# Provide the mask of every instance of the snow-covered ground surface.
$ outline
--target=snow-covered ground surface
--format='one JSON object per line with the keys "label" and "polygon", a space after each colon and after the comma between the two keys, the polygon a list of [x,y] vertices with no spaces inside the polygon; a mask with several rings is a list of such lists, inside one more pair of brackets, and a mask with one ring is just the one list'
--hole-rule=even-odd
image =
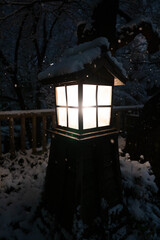
{"label": "snow-covered ground surface", "polygon": [[[30,149],[26,154],[19,153],[18,151],[16,159],[10,161],[9,154],[5,154],[3,159],[0,163],[0,240],[50,240],[48,239],[61,240],[57,233],[53,238],[53,218],[43,209],[38,208],[40,205],[46,171],[48,160],[48,153],[33,155]],[[119,240],[123,239],[128,240],[160,240],[160,204],[157,195],[158,189],[154,181],[154,177],[149,162],[142,163],[138,161],[131,161],[129,155],[130,154],[123,154],[123,149],[125,145],[124,139],[120,138],[119,144],[120,160],[123,185],[123,196],[124,206],[128,209],[128,213],[122,226],[116,229],[115,224],[113,221],[109,223],[109,227],[112,233],[112,238],[109,240]],[[121,210],[122,206],[117,206],[109,211],[109,216],[118,215]],[[120,217],[118,221],[121,221],[122,217]],[[71,240],[73,238],[67,238]]]}

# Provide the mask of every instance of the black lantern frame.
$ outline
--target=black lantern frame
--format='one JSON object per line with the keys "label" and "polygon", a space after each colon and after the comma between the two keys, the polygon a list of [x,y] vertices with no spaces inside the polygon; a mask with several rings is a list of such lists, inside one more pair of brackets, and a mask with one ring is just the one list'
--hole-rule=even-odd
{"label": "black lantern frame", "polygon": [[[110,73],[104,75],[106,76],[96,76],[90,73],[85,75],[82,79],[80,79],[73,81],[68,81],[62,82],[55,84],[55,89],[56,101],[55,105],[56,113],[56,126],[55,131],[62,135],[66,135],[78,139],[85,139],[90,137],[97,136],[108,133],[112,128],[112,102],[113,98],[114,78]],[[94,104],[87,106],[83,106],[84,96],[84,90],[86,86],[93,86],[95,90],[94,94],[95,96]],[[84,127],[84,115],[85,109],[93,109],[95,113],[94,127]],[[69,104],[68,87],[75,86],[77,87],[77,101],[76,99],[77,104],[76,106]],[[100,90],[98,90],[103,88],[107,90],[108,87],[110,101],[107,105],[107,103],[103,104],[99,104],[100,94]],[[69,123],[69,111],[77,109],[77,117],[76,118],[78,122],[76,127],[71,127]],[[59,88],[63,88],[63,98],[65,98],[65,105],[59,105],[57,98],[57,92]],[[63,110],[66,111],[66,117],[64,126],[60,123],[59,114],[59,110]],[[100,124],[100,110],[108,112],[108,124],[107,121],[107,114],[105,118],[106,123]],[[89,95],[92,92],[88,92]]]}
{"label": "black lantern frame", "polygon": [[[122,85],[125,83],[126,79],[119,69],[110,58],[106,53],[100,59],[96,59],[90,64],[86,64],[83,70],[78,71],[70,73],[55,76],[57,75],[52,76],[49,72],[48,76],[41,81],[47,84],[54,84],[55,90],[55,96],[56,94],[56,89],[63,87],[64,94],[65,98],[65,104],[63,105],[59,104],[56,99],[55,103],[56,115],[56,128],[54,128],[52,132],[68,137],[77,139],[78,140],[84,140],[87,138],[91,138],[106,135],[116,130],[113,128],[112,119],[112,112],[113,92],[114,86]],[[87,108],[83,104],[83,86],[87,85],[95,86],[96,90],[95,91],[95,103],[88,107],[95,108],[96,113],[95,115],[96,121],[95,119],[96,124],[92,127],[87,128],[83,127],[84,113],[83,109]],[[98,88],[107,86],[111,88],[111,102],[108,104],[98,104]],[[68,99],[67,87],[76,85],[78,90],[77,91],[77,102],[78,102],[77,106],[70,106]],[[109,123],[102,125],[104,124],[99,125],[99,119],[98,121],[99,116],[98,112],[100,108],[108,108],[110,112]],[[77,109],[78,113],[78,117],[76,116],[78,122],[77,127],[72,127],[69,123],[69,110],[71,111]],[[58,121],[60,120],[58,111],[63,109],[65,111],[66,108],[66,123],[62,124]],[[105,116],[105,114],[102,115]]]}

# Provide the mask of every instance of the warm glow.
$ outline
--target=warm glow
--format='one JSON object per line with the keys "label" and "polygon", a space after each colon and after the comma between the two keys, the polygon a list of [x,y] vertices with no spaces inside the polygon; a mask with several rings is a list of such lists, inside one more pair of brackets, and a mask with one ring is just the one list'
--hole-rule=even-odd
{"label": "warm glow", "polygon": [[58,107],[57,109],[57,113],[58,125],[62,126],[67,127],[67,117],[66,108]]}
{"label": "warm glow", "polygon": [[114,86],[120,86],[125,84],[117,78],[115,76],[114,81]]}
{"label": "warm glow", "polygon": [[78,109],[72,108],[68,108],[68,127],[72,128],[77,129],[79,128],[78,113]]}
{"label": "warm glow", "polygon": [[82,99],[80,100],[78,85],[72,85],[56,87],[56,97],[57,113],[57,117],[58,125],[61,126],[70,128],[79,130],[79,101],[82,101],[82,113],[83,125],[83,129],[89,129],[108,126],[110,125],[111,115],[112,92],[112,86],[101,85],[83,84],[82,87]]}
{"label": "warm glow", "polygon": [[73,106],[78,107],[78,85],[70,85],[72,86],[67,86],[67,94],[68,102],[68,106]]}
{"label": "warm glow", "polygon": [[98,105],[111,105],[112,93],[112,87],[110,86],[98,86]]}
{"label": "warm glow", "polygon": [[56,87],[56,105],[61,106],[66,106],[66,98],[65,87],[63,86],[61,87]]}
{"label": "warm glow", "polygon": [[88,129],[97,127],[96,126],[96,108],[84,108],[83,111],[83,129]]}
{"label": "warm glow", "polygon": [[98,127],[101,127],[110,125],[111,112],[111,108],[109,107],[98,107]]}
{"label": "warm glow", "polygon": [[83,106],[95,106],[96,104],[96,85],[90,85],[84,84],[83,87]]}

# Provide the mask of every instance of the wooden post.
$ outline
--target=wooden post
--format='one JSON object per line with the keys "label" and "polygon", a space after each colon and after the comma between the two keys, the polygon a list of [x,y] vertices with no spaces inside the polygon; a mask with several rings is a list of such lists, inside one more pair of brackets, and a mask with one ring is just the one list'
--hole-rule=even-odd
{"label": "wooden post", "polygon": [[14,120],[11,116],[9,119],[9,126],[10,140],[10,152],[11,156],[10,156],[12,159],[15,158],[15,149],[14,134]]}
{"label": "wooden post", "polygon": [[33,114],[32,119],[32,153],[35,154],[36,152],[36,115]]}
{"label": "wooden post", "polygon": [[21,151],[24,152],[25,152],[25,132],[26,134],[25,127],[25,118],[23,115],[21,118]]}
{"label": "wooden post", "polygon": [[52,128],[55,128],[56,124],[56,115],[54,111],[52,114]]}
{"label": "wooden post", "polygon": [[42,143],[43,151],[46,151],[46,117],[47,116],[43,115],[42,120],[42,125],[43,123],[42,129],[43,127],[42,134]]}
{"label": "wooden post", "polygon": [[0,159],[2,159],[2,144],[1,131],[1,120],[0,122]]}
{"label": "wooden post", "polygon": [[121,112],[119,111],[117,111],[116,116],[116,126],[117,130],[120,130],[121,126]]}

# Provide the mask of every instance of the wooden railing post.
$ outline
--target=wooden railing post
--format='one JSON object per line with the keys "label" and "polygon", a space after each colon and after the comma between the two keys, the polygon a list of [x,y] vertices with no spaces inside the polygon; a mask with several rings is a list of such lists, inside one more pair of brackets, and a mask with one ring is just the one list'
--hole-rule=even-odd
{"label": "wooden railing post", "polygon": [[42,130],[43,128],[42,133],[42,143],[43,151],[46,151],[46,117],[47,116],[43,115],[42,120]]}
{"label": "wooden railing post", "polygon": [[37,115],[33,114],[32,119],[32,151],[34,155],[36,152],[36,116]]}
{"label": "wooden railing post", "polygon": [[119,131],[121,127],[121,112],[119,111],[115,114],[116,116],[116,127]]}
{"label": "wooden railing post", "polygon": [[2,159],[2,144],[1,131],[1,120],[0,122],[0,159]]}
{"label": "wooden railing post", "polygon": [[56,114],[54,113],[52,113],[52,128],[55,128],[56,124]]}
{"label": "wooden railing post", "polygon": [[21,118],[21,151],[24,152],[25,152],[25,132],[26,134],[25,125],[25,118],[23,115]]}
{"label": "wooden railing post", "polygon": [[10,117],[9,120],[9,126],[10,140],[10,150],[11,158],[15,158],[15,148],[14,133],[14,121],[13,117]]}

